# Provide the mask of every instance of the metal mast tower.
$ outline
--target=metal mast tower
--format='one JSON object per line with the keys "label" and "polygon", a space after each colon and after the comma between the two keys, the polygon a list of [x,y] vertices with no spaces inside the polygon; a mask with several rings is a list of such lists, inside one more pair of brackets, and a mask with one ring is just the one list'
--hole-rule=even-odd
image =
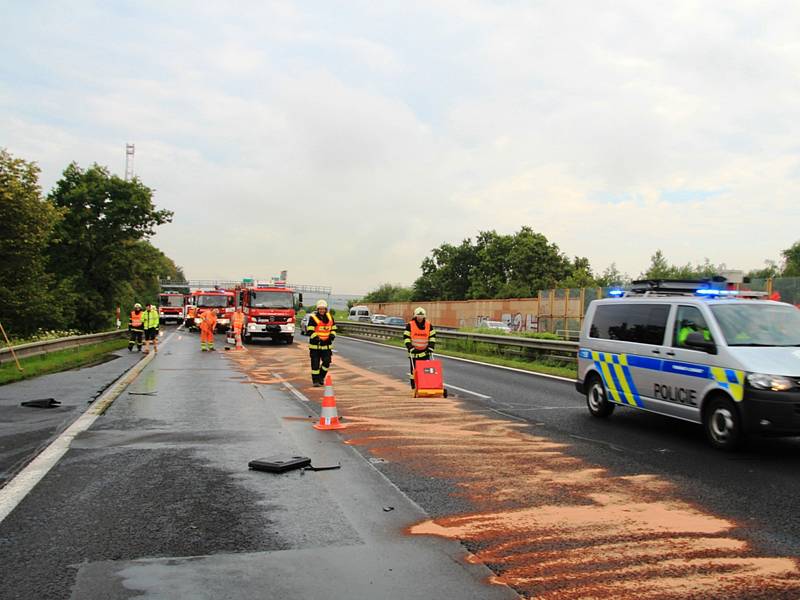
{"label": "metal mast tower", "polygon": [[133,180],[134,175],[134,158],[135,148],[134,144],[128,143],[126,145],[125,179],[127,181]]}

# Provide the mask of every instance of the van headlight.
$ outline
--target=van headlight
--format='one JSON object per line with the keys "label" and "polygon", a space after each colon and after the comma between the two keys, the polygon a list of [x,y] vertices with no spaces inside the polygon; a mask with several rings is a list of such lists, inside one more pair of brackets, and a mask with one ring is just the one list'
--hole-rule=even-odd
{"label": "van headlight", "polygon": [[751,373],[747,375],[747,380],[750,385],[757,389],[776,391],[787,391],[794,387],[794,382],[789,378],[780,376],[756,373]]}

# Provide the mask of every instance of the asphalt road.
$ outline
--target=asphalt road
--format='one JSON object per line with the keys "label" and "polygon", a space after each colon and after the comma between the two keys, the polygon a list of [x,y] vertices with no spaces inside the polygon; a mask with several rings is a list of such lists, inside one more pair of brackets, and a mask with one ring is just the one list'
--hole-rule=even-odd
{"label": "asphalt road", "polygon": [[[0,524],[0,598],[107,600],[130,598],[320,598],[516,598],[509,588],[485,583],[492,573],[481,564],[469,564],[464,548],[456,542],[435,537],[405,535],[403,530],[429,516],[334,432],[321,432],[310,427],[319,405],[299,399],[281,382],[255,383],[235,368],[218,335],[216,353],[201,353],[198,336],[179,331],[162,343],[158,355],[90,428],[76,437],[64,456]],[[278,475],[247,470],[250,459],[273,456],[308,456],[316,466],[342,465],[340,469],[320,472],[295,471]]]}
{"label": "asphalt road", "polygon": [[[800,438],[752,440],[744,450],[730,454],[711,449],[700,426],[638,411],[619,409],[607,420],[592,418],[587,411],[584,398],[576,392],[573,383],[438,356],[442,359],[446,385],[476,411],[488,412],[497,417],[526,423],[535,434],[569,445],[570,454],[602,467],[619,476],[655,474],[675,484],[678,494],[688,501],[742,524],[742,534],[761,552],[800,557],[800,520],[796,517],[800,493]],[[337,354],[365,368],[401,379],[407,378],[408,364],[403,350],[339,336],[336,345]]]}
{"label": "asphalt road", "polygon": [[[38,377],[0,386],[0,479],[0,487],[26,464],[38,452],[73,422],[87,408],[87,404],[93,400],[143,356],[139,353],[123,350],[111,353],[111,360],[99,364]],[[58,407],[45,409],[20,406],[22,401],[52,398],[62,403]]]}
{"label": "asphalt road", "polygon": [[[365,598],[514,597],[507,587],[485,585],[491,572],[466,556],[458,539],[518,590],[545,590],[549,597],[571,597],[567,587],[584,568],[574,561],[590,548],[546,545],[538,523],[557,522],[563,537],[574,531],[558,512],[559,494],[596,478],[599,466],[614,494],[633,481],[633,523],[648,513],[650,500],[636,498],[643,476],[670,483],[670,494],[688,502],[673,513],[695,518],[690,505],[703,513],[702,524],[717,526],[719,517],[737,523],[720,543],[748,542],[753,553],[771,557],[800,556],[800,525],[795,518],[800,443],[795,439],[756,441],[740,454],[724,454],[709,448],[699,427],[640,412],[619,410],[608,420],[591,419],[571,382],[444,358],[446,384],[464,402],[431,404],[429,428],[422,425],[429,404],[410,402],[398,382],[406,381],[407,361],[402,350],[339,337],[333,372],[352,428],[342,435],[311,429],[319,404],[302,400],[302,393],[320,395],[308,382],[307,356],[301,346],[253,346],[235,362],[224,352],[200,353],[198,336],[178,331],[104,415],[74,441],[64,457],[0,524],[0,598]],[[276,475],[248,471],[248,460],[277,454],[309,456],[315,465],[342,465],[340,470]],[[481,532],[504,518],[531,530],[519,540],[501,536],[501,547],[515,548],[504,555]],[[590,556],[587,568],[602,570],[586,578],[613,584],[613,568],[602,571],[604,558]],[[536,464],[493,465],[509,449]],[[656,532],[638,545],[661,554],[663,545]],[[541,560],[558,560],[563,552],[572,562],[538,569]],[[570,516],[587,505],[573,496],[565,505]],[[483,493],[508,496],[498,504],[480,502]],[[521,481],[542,482],[541,490],[518,489]],[[403,405],[418,412],[395,424]],[[477,496],[466,492],[483,478],[486,486]],[[622,536],[625,552],[638,552],[637,544]],[[759,595],[751,582],[746,598],[796,596]],[[693,540],[691,523],[676,552]],[[526,505],[539,518],[524,520]],[[355,366],[337,368],[338,356]],[[490,430],[480,431],[481,414]],[[370,463],[378,455],[390,460]],[[667,505],[669,519],[676,502]]]}

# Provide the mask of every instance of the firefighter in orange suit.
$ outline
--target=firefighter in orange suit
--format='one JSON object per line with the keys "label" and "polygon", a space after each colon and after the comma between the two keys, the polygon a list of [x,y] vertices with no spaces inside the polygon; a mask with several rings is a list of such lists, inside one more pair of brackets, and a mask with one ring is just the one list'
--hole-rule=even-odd
{"label": "firefighter in orange suit", "polygon": [[135,344],[140,353],[142,349],[144,330],[144,315],[141,303],[135,303],[133,312],[131,310],[128,327],[130,334],[128,346],[129,352],[133,350]]}
{"label": "firefighter in orange suit", "polygon": [[233,331],[237,346],[241,345],[241,339],[242,331],[244,324],[244,315],[241,307],[238,307],[232,316],[231,321],[231,327]]}
{"label": "firefighter in orange suit", "polygon": [[201,348],[203,352],[210,351],[215,351],[214,346],[214,333],[217,322],[217,315],[214,309],[209,308],[201,314],[200,332]]}
{"label": "firefighter in orange suit", "polygon": [[311,360],[311,366],[312,382],[315,387],[323,385],[331,363],[333,343],[336,335],[336,326],[333,318],[328,312],[328,304],[323,298],[316,303],[316,310],[310,315],[308,323],[310,356]]}
{"label": "firefighter in orange suit", "polygon": [[414,310],[414,318],[406,324],[404,335],[404,340],[409,356],[411,364],[410,383],[412,390],[415,386],[414,379],[414,370],[417,360],[430,360],[432,356],[432,352],[435,347],[436,339],[436,332],[431,323],[426,320],[426,312],[424,308],[419,307]]}

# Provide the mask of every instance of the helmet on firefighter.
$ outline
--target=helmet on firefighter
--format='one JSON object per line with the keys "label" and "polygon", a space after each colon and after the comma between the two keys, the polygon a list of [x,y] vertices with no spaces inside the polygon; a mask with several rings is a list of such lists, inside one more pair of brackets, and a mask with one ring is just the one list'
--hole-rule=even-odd
{"label": "helmet on firefighter", "polygon": [[139,303],[135,303],[134,305],[134,309],[136,310],[140,310],[142,309],[142,305]]}
{"label": "helmet on firefighter", "polygon": [[316,308],[328,308],[328,304],[326,300],[322,299],[319,299],[316,304]]}
{"label": "helmet on firefighter", "polygon": [[414,311],[414,316],[420,316],[425,317],[426,313],[425,309],[421,307],[417,307]]}

